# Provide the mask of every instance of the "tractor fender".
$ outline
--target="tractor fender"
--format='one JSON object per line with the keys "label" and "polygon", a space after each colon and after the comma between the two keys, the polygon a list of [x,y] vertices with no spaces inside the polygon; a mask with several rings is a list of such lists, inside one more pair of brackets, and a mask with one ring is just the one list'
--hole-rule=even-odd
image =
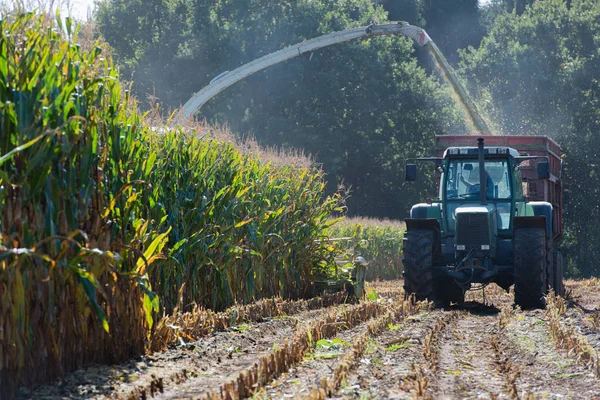
{"label": "tractor fender", "polygon": [[440,208],[438,204],[419,203],[415,205],[411,208],[410,214],[410,218],[418,219],[422,219],[438,217],[440,214]]}
{"label": "tractor fender", "polygon": [[546,218],[546,224],[545,228],[547,237],[552,237],[553,217],[552,219],[553,213],[553,208],[551,204],[547,202],[543,202],[530,202],[528,203],[532,208],[534,212],[534,216],[539,217],[537,216],[542,216]]}
{"label": "tractor fender", "polygon": [[546,226],[547,222],[545,216],[526,216],[524,217],[515,217],[513,222],[515,230],[522,228],[535,228],[547,230]]}
{"label": "tractor fender", "polygon": [[406,226],[408,230],[424,229],[431,230],[435,233],[439,234],[440,230],[440,225],[438,220],[433,218],[424,219],[418,218],[411,218],[405,220]]}

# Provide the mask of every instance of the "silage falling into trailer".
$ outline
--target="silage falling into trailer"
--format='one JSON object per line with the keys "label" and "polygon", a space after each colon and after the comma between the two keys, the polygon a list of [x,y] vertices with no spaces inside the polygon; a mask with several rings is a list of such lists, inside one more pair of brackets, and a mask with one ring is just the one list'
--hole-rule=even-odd
{"label": "silage falling into trailer", "polygon": [[489,126],[486,122],[466,90],[459,80],[455,72],[446,59],[441,51],[431,39],[425,46],[428,50],[437,69],[443,80],[447,82],[451,90],[452,97],[459,105],[465,117],[465,121],[472,134],[482,134],[486,135],[493,134],[489,128]]}

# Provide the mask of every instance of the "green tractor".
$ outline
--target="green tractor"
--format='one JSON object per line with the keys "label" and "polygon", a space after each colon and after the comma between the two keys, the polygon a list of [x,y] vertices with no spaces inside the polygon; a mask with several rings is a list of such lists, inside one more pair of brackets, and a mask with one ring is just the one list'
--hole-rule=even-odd
{"label": "green tractor", "polygon": [[[514,283],[515,303],[522,308],[541,308],[545,306],[544,296],[551,290],[560,295],[564,293],[562,257],[556,246],[562,235],[562,191],[560,177],[562,168],[559,145],[545,136],[489,136],[477,138],[472,136],[437,136],[438,157],[411,160],[436,163],[439,180],[439,199],[412,206],[403,245],[404,288],[407,295],[415,295],[418,300],[428,299],[441,306],[463,302],[466,290],[494,283],[508,291]],[[416,181],[417,166],[408,159],[406,167],[406,181]]]}

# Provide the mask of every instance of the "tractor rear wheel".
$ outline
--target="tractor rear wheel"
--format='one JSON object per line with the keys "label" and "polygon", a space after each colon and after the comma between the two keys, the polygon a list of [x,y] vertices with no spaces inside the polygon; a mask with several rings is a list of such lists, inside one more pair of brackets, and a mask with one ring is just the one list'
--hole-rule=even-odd
{"label": "tractor rear wheel", "polygon": [[433,291],[433,265],[434,259],[438,259],[434,248],[435,239],[433,230],[421,229],[414,229],[406,232],[403,241],[403,264],[404,288],[406,296],[414,294],[417,300],[432,299]]}
{"label": "tractor rear wheel", "polygon": [[544,297],[547,292],[546,281],[547,266],[546,255],[546,238],[544,229],[534,228],[520,228],[515,230],[514,237],[514,265],[515,295],[515,303],[524,309],[541,308],[545,308],[545,301]]}

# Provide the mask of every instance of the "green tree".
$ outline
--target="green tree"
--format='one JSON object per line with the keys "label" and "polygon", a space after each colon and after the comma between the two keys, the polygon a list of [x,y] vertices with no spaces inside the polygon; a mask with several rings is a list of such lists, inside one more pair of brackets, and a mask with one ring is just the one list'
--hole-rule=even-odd
{"label": "green tree", "polygon": [[[430,151],[434,134],[461,130],[458,115],[446,92],[435,78],[427,75],[417,64],[411,40],[400,37],[371,39],[334,46],[269,68],[233,86],[203,106],[201,115],[215,122],[228,123],[234,131],[253,134],[264,144],[301,148],[315,155],[327,174],[330,190],[334,190],[342,180],[354,190],[349,205],[351,213],[376,216],[405,217],[408,210],[428,186],[424,182],[418,189],[402,190],[403,159]],[[271,2],[253,0],[242,3],[231,0],[224,0],[217,3],[200,0],[164,0],[160,11],[143,5],[150,0],[136,0],[137,7],[121,0],[109,0],[101,3],[98,18],[99,27],[121,61],[124,75],[134,77],[134,90],[140,97],[154,89],[166,106],[178,106],[218,74],[235,68],[261,56],[306,39],[352,27],[368,25],[374,20],[384,22],[387,18],[385,10],[368,0],[292,2]],[[145,9],[135,17],[130,16],[138,7]],[[168,28],[152,30],[159,24]]]}
{"label": "green tree", "polygon": [[507,13],[516,13],[517,15],[521,15],[525,11],[526,7],[531,6],[535,0],[491,0],[480,8],[481,18],[481,22],[488,33],[491,30],[497,17]]}
{"label": "green tree", "polygon": [[505,133],[547,135],[555,138],[566,152],[564,173],[566,234],[564,246],[572,272],[588,275],[600,273],[600,249],[596,241],[600,233],[600,210],[597,199],[600,192],[600,166],[598,162],[600,139],[597,133],[600,128],[600,55],[597,50],[600,46],[600,3],[590,0],[567,1],[563,0],[537,0],[520,15],[509,13],[499,15],[488,36],[483,39],[480,47],[462,53],[462,69],[472,88],[488,111],[502,127]]}
{"label": "green tree", "polygon": [[518,15],[522,15],[525,11],[527,6],[531,6],[533,4],[534,0],[503,0],[500,2],[505,4],[505,9],[509,12],[513,12],[513,11]]}
{"label": "green tree", "polygon": [[406,21],[414,25],[420,26],[424,26],[425,23],[423,19],[422,11],[422,2],[419,0],[383,0],[381,3],[383,7],[388,13],[389,19],[393,21]]}
{"label": "green tree", "polygon": [[485,32],[481,24],[479,4],[478,0],[422,0],[423,16],[426,22],[426,28],[430,36],[446,56],[452,62],[458,62],[458,49],[463,49],[469,46],[478,45]]}

